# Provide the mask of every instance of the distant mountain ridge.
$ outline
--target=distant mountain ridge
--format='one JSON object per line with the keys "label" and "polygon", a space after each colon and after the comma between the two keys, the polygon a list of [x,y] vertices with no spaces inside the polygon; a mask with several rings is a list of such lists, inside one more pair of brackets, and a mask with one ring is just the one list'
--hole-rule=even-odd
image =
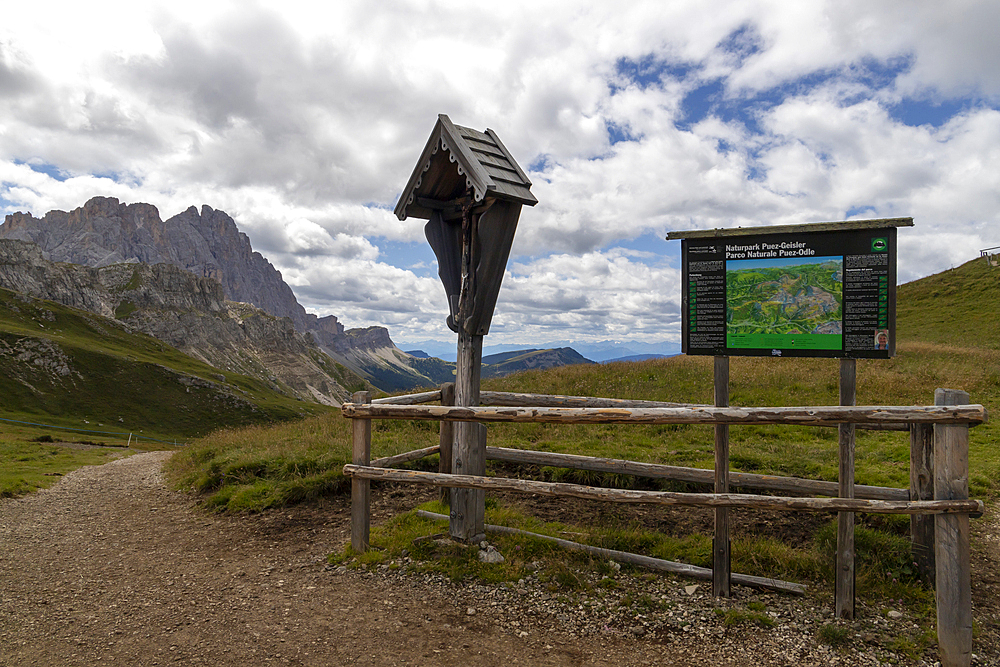
{"label": "distant mountain ridge", "polygon": [[305,400],[337,406],[349,397],[350,391],[364,386],[364,381],[321,351],[310,336],[296,332],[289,318],[278,318],[250,304],[228,301],[218,280],[194,275],[171,264],[125,263],[96,268],[72,263],[56,263],[45,260],[37,245],[23,241],[0,239],[0,286],[26,296],[48,300],[118,320],[133,331],[146,333],[201,361],[219,369],[258,378],[274,390]]}
{"label": "distant mountain ridge", "polygon": [[317,328],[318,317],[307,314],[277,270],[260,253],[253,251],[248,237],[238,229],[234,220],[224,212],[204,205],[200,213],[194,206],[163,221],[156,207],[145,203],[126,204],[110,197],[93,197],[81,207],[68,212],[54,210],[37,219],[29,213],[18,212],[8,215],[0,229],[0,238],[30,241],[38,245],[49,260],[85,265],[97,268],[119,263],[172,264],[196,275],[219,280],[228,300],[250,303],[278,317],[289,317],[297,329],[303,332]]}
{"label": "distant mountain ridge", "polygon": [[541,350],[535,349],[512,351],[483,357],[482,361],[483,365],[482,373],[484,377],[498,377],[526,370],[542,370],[559,366],[583,364],[593,364],[594,362],[582,356],[574,349],[567,347]]}
{"label": "distant mountain ridge", "polygon": [[0,239],[27,241],[39,245],[44,259],[100,268],[124,264],[170,264],[202,278],[219,281],[226,301],[251,304],[277,318],[288,318],[296,331],[312,338],[322,351],[381,390],[394,391],[436,384],[437,375],[419,370],[417,360],[398,349],[391,340],[387,329],[380,327],[346,330],[335,316],[320,317],[305,312],[280,274],[259,252],[253,251],[248,238],[229,215],[206,205],[199,211],[194,206],[163,221],[156,207],[145,203],[125,204],[111,197],[95,197],[71,212],[51,211],[40,218],[21,212],[8,215],[0,229]]}
{"label": "distant mountain ridge", "polygon": [[[516,343],[504,343],[492,344],[486,339],[483,352],[485,356],[531,349],[556,349],[566,347],[571,348],[587,359],[600,363],[616,360],[641,359],[646,355],[661,356],[673,356],[681,353],[680,344],[666,341],[648,343],[636,341],[602,341],[594,342],[563,340],[555,341],[523,341]],[[402,345],[448,361],[455,361],[456,349],[455,343],[435,340],[412,340]]]}
{"label": "distant mountain ridge", "polygon": [[[0,228],[0,241],[34,243],[41,255],[27,260],[28,267],[10,268],[3,286],[112,317],[116,316],[208,363],[284,383],[302,397],[323,402],[343,400],[350,387],[362,380],[387,393],[437,385],[454,378],[454,363],[422,353],[411,355],[397,348],[384,326],[346,330],[335,316],[318,317],[305,311],[279,273],[262,254],[253,250],[249,240],[229,214],[206,205],[186,210],[163,221],[156,207],[145,203],[126,204],[109,197],[94,197],[72,212],[53,210],[38,218],[23,212],[9,214]],[[556,349],[521,350],[484,367],[484,376],[508,374],[520,370],[590,362],[573,349],[551,346]],[[157,287],[122,296],[133,276],[155,283]],[[92,275],[54,268],[61,262],[99,270]],[[31,254],[23,248],[14,253],[10,246],[6,262],[10,267]],[[241,344],[255,349],[253,364],[239,354]],[[104,284],[114,276],[123,278],[112,285]],[[337,384],[322,383],[323,376]],[[130,266],[146,267],[133,272]],[[202,317],[210,313],[217,321]],[[180,269],[170,273],[165,266]],[[193,294],[179,294],[189,288]]]}

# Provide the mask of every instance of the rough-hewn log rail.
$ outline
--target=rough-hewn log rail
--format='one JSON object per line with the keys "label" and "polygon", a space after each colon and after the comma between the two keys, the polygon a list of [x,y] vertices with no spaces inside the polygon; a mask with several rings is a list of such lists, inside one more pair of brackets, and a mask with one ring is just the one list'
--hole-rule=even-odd
{"label": "rough-hewn log rail", "polygon": [[391,468],[395,467],[400,464],[421,459],[440,452],[440,445],[435,445],[424,448],[401,453],[401,454],[385,457],[371,461],[370,466],[374,467]]}
{"label": "rough-hewn log rail", "polygon": [[[712,569],[616,550],[593,546],[509,527],[486,524],[485,528],[487,532],[528,536],[537,539],[552,542],[567,549],[580,551],[606,559],[612,559],[619,562],[632,564],[657,571],[661,571],[702,580],[712,580]],[[764,577],[731,573],[731,583],[752,587],[800,595],[806,594],[807,585]],[[418,516],[435,520],[448,520],[448,516],[417,509]]]}
{"label": "rough-hewn log rail", "polygon": [[344,474],[352,478],[473,489],[498,490],[635,504],[653,504],[674,506],[743,507],[766,510],[797,511],[845,511],[887,514],[963,514],[981,516],[984,510],[984,502],[977,500],[887,501],[853,498],[793,498],[739,494],[708,494],[609,489],[562,483],[465,475],[454,475],[406,470],[379,468],[349,464],[344,466]]}
{"label": "rough-hewn log rail", "polygon": [[411,405],[427,403],[441,400],[441,390],[436,390],[425,392],[385,397],[370,401],[374,404]]}
{"label": "rough-hewn log rail", "polygon": [[[502,407],[567,407],[580,408],[584,407],[597,408],[603,407],[616,408],[671,407],[709,407],[708,404],[699,404],[580,396],[480,391],[480,405]],[[435,402],[441,399],[440,390],[411,394],[373,399],[372,404],[393,405],[415,405]],[[856,425],[860,430],[908,431],[910,427],[908,423],[874,423]],[[835,424],[820,424],[819,426],[838,426]]]}
{"label": "rough-hewn log rail", "polygon": [[510,407],[536,406],[540,407],[601,408],[605,407],[616,408],[670,407],[704,407],[708,404],[675,403],[669,402],[593,397],[581,396],[553,395],[486,391],[480,391],[480,405]]}
{"label": "rough-hewn log rail", "polygon": [[785,424],[820,426],[836,424],[875,424],[896,422],[977,425],[987,421],[987,410],[981,405],[929,406],[825,406],[803,407],[697,407],[675,408],[581,408],[418,406],[345,403],[341,413],[348,418],[373,419],[432,420],[476,422],[594,423],[669,424]]}
{"label": "rough-hewn log rail", "polygon": [[[487,447],[487,459],[507,462],[559,467],[631,475],[650,478],[675,480],[692,483],[712,484],[714,480],[713,470],[567,454],[493,447]],[[752,488],[801,494],[812,494],[837,497],[839,486],[837,482],[738,472],[729,472],[730,485],[743,488]],[[909,489],[860,485],[855,485],[855,497],[868,499],[902,501],[911,500]],[[388,465],[377,465],[374,461],[371,466],[382,467],[393,467]]]}
{"label": "rough-hewn log rail", "polygon": [[[663,479],[693,483],[713,484],[713,470],[567,454],[495,447],[486,447],[486,460],[533,465],[552,466],[591,471],[633,475],[646,478]],[[730,482],[732,486],[799,494],[837,497],[838,493],[838,482],[739,472],[730,472]],[[858,498],[878,500],[903,501],[912,499],[908,489],[862,485],[855,485],[855,493]],[[370,463],[371,467],[392,468],[400,464],[421,459],[439,452],[439,445],[428,447],[374,460]]]}

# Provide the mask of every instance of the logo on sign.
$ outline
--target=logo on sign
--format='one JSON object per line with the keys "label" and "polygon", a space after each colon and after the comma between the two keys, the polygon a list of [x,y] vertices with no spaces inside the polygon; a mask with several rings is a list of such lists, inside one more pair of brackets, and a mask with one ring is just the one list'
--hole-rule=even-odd
{"label": "logo on sign", "polygon": [[872,240],[871,248],[873,252],[885,252],[888,248],[888,242],[886,238],[876,238]]}

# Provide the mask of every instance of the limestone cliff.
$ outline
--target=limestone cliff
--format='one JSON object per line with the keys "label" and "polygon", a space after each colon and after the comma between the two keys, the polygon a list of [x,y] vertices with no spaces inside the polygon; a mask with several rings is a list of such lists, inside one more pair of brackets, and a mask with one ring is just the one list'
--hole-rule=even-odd
{"label": "limestone cliff", "polygon": [[[143,298],[160,299],[160,289],[170,290],[168,283],[172,275],[162,266],[171,265],[207,282],[189,281],[196,294],[176,297],[180,300],[202,298],[250,304],[277,318],[287,318],[296,332],[311,339],[328,357],[386,392],[438,384],[439,374],[426,372],[414,359],[394,346],[383,326],[349,331],[333,316],[320,317],[305,312],[278,271],[260,253],[253,251],[248,237],[239,231],[234,220],[224,212],[203,205],[200,211],[193,207],[162,221],[156,207],[145,203],[125,204],[114,198],[94,197],[81,207],[68,212],[53,210],[38,219],[29,213],[12,213],[0,227],[0,239],[27,241],[39,245],[41,259],[100,269],[104,272],[92,275],[130,275],[127,264],[149,265],[157,273],[156,296],[135,293],[113,307],[136,307],[146,311],[133,317],[142,320],[144,329],[176,345],[185,326],[200,330],[193,315],[180,316],[183,304],[162,313],[163,323],[155,323],[155,305],[139,305]],[[58,282],[65,278],[53,273],[52,299],[105,314],[97,308],[109,308],[107,299],[95,297],[87,281],[97,279],[89,274],[76,272],[66,286]],[[254,322],[233,314],[230,319],[244,330]],[[191,307],[200,312],[219,312],[220,308],[205,304]],[[207,283],[221,286],[222,293],[198,295],[200,291],[216,289]],[[207,348],[200,343],[186,347],[208,355]],[[279,344],[282,336],[275,333],[268,340]],[[9,274],[8,279],[16,281],[23,277]]]}
{"label": "limestone cliff", "polygon": [[277,270],[260,253],[253,251],[247,235],[239,231],[234,220],[224,212],[203,205],[200,212],[194,206],[163,221],[156,207],[145,203],[125,204],[114,198],[94,197],[81,207],[68,212],[53,210],[39,218],[20,212],[9,214],[0,229],[0,238],[30,241],[39,245],[48,260],[84,265],[97,268],[120,263],[171,264],[202,277],[216,279],[221,285],[228,300],[252,304],[278,317],[289,317],[300,332],[320,328],[337,333],[336,317],[321,318],[307,314]]}
{"label": "limestone cliff", "polygon": [[298,333],[289,318],[277,318],[252,305],[227,300],[220,283],[215,279],[196,275],[170,264],[127,263],[107,265],[97,268],[70,263],[56,263],[46,260],[36,244],[15,240],[0,240],[0,286],[32,297],[46,299],[117,319],[125,324],[159,339],[213,366],[263,379],[276,389],[306,400],[335,405],[346,399],[350,392],[365,385],[361,379],[320,350],[311,336]]}

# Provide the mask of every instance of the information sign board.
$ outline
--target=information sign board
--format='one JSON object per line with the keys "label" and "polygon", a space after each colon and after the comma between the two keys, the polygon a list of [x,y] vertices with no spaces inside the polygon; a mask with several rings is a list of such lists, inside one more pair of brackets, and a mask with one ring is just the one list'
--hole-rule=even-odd
{"label": "information sign board", "polygon": [[890,358],[895,351],[896,227],[832,231],[792,231],[768,234],[766,226],[750,234],[682,238],[683,314],[682,352],[695,355],[830,357],[843,358]]}

